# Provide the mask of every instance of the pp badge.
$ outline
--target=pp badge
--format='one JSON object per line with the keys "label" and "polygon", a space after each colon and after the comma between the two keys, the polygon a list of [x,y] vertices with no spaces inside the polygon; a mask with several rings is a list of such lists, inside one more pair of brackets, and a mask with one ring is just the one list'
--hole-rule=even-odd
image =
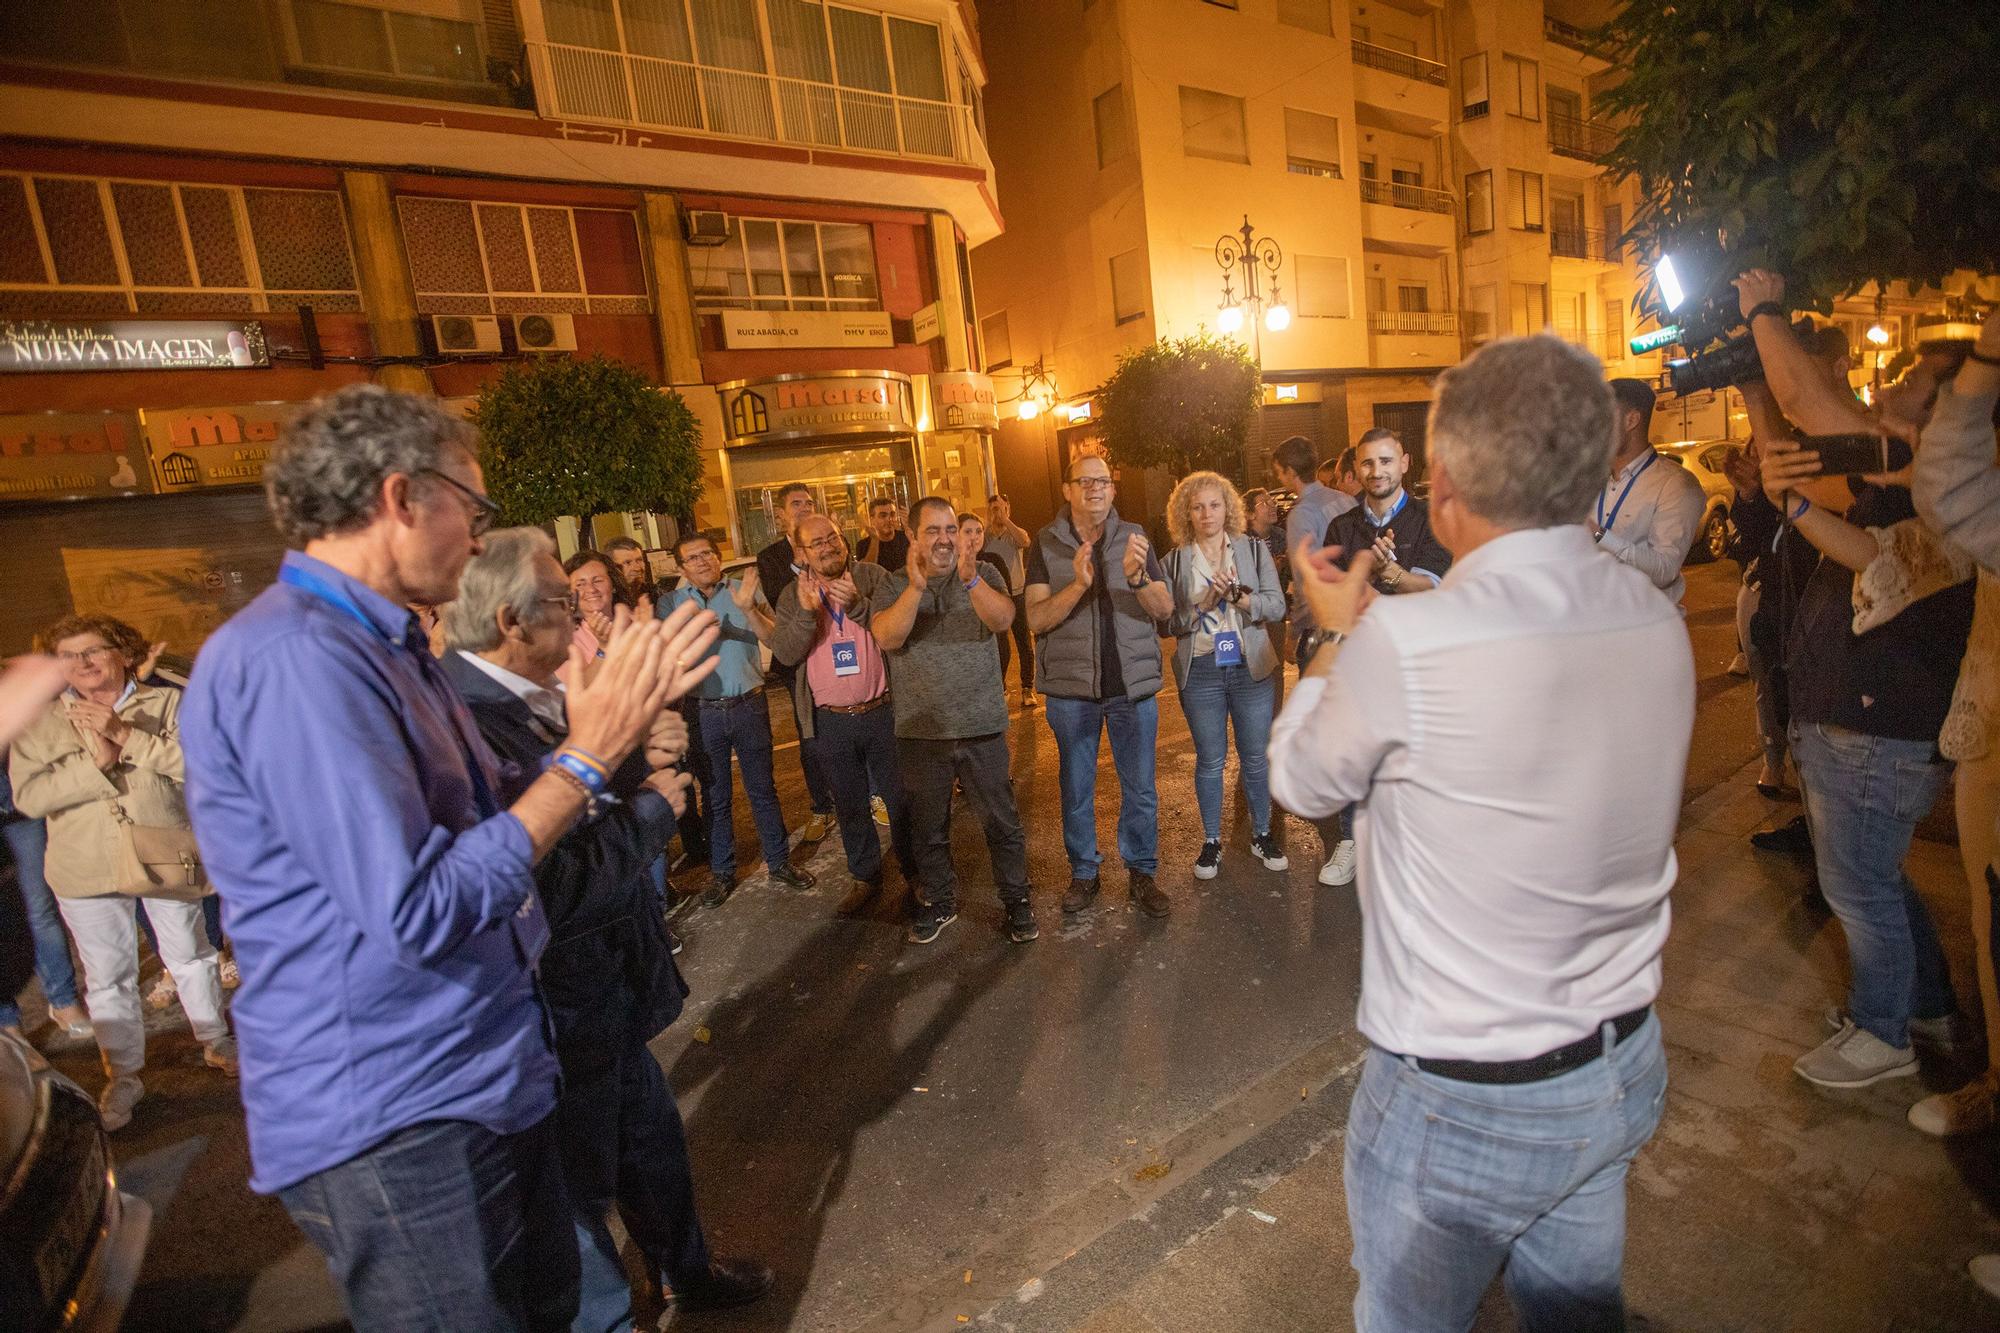
{"label": "pp badge", "polygon": [[1213,637],[1214,651],[1214,662],[1217,667],[1237,667],[1243,665],[1242,647],[1238,631],[1227,630],[1216,633]]}
{"label": "pp badge", "polygon": [[833,663],[836,677],[845,677],[859,674],[861,669],[858,658],[858,651],[856,641],[850,640],[836,640],[831,645]]}

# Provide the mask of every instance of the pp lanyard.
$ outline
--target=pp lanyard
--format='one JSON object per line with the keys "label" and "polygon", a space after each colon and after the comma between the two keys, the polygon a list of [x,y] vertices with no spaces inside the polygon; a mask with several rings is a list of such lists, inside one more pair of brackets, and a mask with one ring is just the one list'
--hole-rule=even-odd
{"label": "pp lanyard", "polygon": [[1601,489],[1596,511],[1598,526],[1605,531],[1610,531],[1614,526],[1623,504],[1639,478],[1661,456],[1656,451],[1649,454],[1645,462],[1638,468],[1627,482],[1611,511],[1610,519],[1604,517],[1603,504],[1608,485]]}

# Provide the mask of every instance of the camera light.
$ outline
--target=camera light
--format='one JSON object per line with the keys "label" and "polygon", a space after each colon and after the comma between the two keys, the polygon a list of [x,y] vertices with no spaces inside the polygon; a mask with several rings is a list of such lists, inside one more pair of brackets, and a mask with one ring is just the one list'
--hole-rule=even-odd
{"label": "camera light", "polygon": [[1662,256],[1655,267],[1655,276],[1662,296],[1669,311],[1678,310],[1685,300],[1686,294],[1675,268],[1671,256]]}

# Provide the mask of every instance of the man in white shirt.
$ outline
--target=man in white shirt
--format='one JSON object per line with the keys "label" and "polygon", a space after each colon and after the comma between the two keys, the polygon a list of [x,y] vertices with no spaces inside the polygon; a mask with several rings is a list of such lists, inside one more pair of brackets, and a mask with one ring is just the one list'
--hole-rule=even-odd
{"label": "man in white shirt", "polygon": [[1674,459],[1656,452],[1648,438],[1655,397],[1653,389],[1642,380],[1620,377],[1609,382],[1616,401],[1617,447],[1610,462],[1609,477],[1596,496],[1590,519],[1591,532],[1603,549],[1645,574],[1679,606],[1686,590],[1682,567],[1701,524],[1706,502],[1700,483]]}
{"label": "man in white shirt", "polygon": [[1665,1065],[1654,1001],[1676,867],[1672,846],[1692,725],[1695,672],[1683,621],[1641,575],[1595,550],[1584,522],[1609,463],[1613,403],[1594,358],[1548,335],[1490,344],[1440,378],[1431,420],[1433,524],[1454,562],[1437,590],[1422,597],[1368,598],[1374,553],[1364,550],[1343,573],[1326,552],[1294,551],[1295,584],[1320,627],[1305,672],[1273,729],[1272,796],[1309,818],[1358,801],[1359,897],[1365,926],[1359,1028],[1372,1044],[1350,1111],[1344,1177],[1358,1273],[1356,1326],[1365,1332],[1469,1328],[1484,1291],[1501,1270],[1523,1328],[1623,1329],[1624,1176],[1664,1105]]}

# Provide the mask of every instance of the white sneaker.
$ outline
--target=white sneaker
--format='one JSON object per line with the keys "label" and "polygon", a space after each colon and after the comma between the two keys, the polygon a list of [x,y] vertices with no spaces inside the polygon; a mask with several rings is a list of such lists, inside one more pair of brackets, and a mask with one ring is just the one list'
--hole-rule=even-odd
{"label": "white sneaker", "polygon": [[1968,1272],[1978,1286],[1990,1295],[2000,1299],[2000,1254],[1986,1254],[1974,1257],[1968,1264]]}
{"label": "white sneaker", "polygon": [[106,1132],[115,1132],[130,1123],[135,1105],[143,1095],[143,1084],[137,1075],[116,1076],[101,1092],[98,1102],[102,1124]]}
{"label": "white sneaker", "polygon": [[204,1046],[203,1058],[206,1065],[219,1070],[232,1077],[239,1077],[239,1064],[236,1044],[233,1036],[226,1036]]}
{"label": "white sneaker", "polygon": [[172,974],[163,968],[145,993],[144,1002],[149,1009],[159,1010],[167,1008],[174,1004],[177,998],[177,990]]}
{"label": "white sneaker", "polygon": [[1913,1049],[1893,1047],[1868,1031],[1848,1022],[1839,1031],[1795,1062],[1794,1069],[1801,1077],[1820,1086],[1838,1088],[1860,1088],[1887,1078],[1911,1075],[1919,1070]]}
{"label": "white sneaker", "polygon": [[1335,846],[1319,872],[1318,881],[1323,886],[1342,886],[1350,883],[1355,879],[1356,845],[1352,839],[1342,839]]}
{"label": "white sneaker", "polygon": [[1995,1123],[1995,1084],[1991,1074],[1981,1077],[1952,1092],[1937,1094],[1925,1098],[1909,1108],[1908,1119],[1913,1128],[1936,1137],[1950,1137],[1983,1131]]}

